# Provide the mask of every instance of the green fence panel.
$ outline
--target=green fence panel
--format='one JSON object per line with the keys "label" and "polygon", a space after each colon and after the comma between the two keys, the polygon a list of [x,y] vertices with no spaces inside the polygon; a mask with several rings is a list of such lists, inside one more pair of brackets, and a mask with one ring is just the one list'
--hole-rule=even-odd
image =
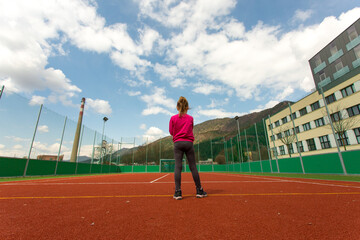
{"label": "green fence panel", "polygon": [[91,164],[85,163],[78,163],[77,168],[77,169],[76,173],[79,174],[89,174],[90,172],[90,168]]}
{"label": "green fence panel", "polygon": [[54,175],[55,171],[56,163],[56,161],[37,160],[31,159],[29,162],[28,168],[26,174],[26,176],[30,176],[49,175]]}
{"label": "green fence panel", "polygon": [[147,172],[159,172],[159,166],[157,165],[149,165],[151,166],[147,166]]}
{"label": "green fence panel", "polygon": [[261,172],[261,168],[260,161],[254,161],[256,162],[252,162],[250,163],[251,171],[252,172]]}
{"label": "green fence panel", "polygon": [[62,162],[60,161],[58,162],[57,175],[68,175],[75,174],[76,164],[77,163],[69,162]]}
{"label": "green fence panel", "polygon": [[338,174],[342,174],[343,172],[341,164],[339,158],[338,153],[330,153],[328,154],[307,156],[302,157],[304,165],[305,173],[323,173]]}
{"label": "green fence panel", "polygon": [[263,172],[266,173],[271,173],[270,162],[267,160],[263,160],[265,161],[262,161]]}
{"label": "green fence panel", "polygon": [[101,165],[97,164],[92,164],[91,169],[91,173],[98,174],[96,173],[101,173]]}
{"label": "green fence panel", "polygon": [[8,177],[23,176],[26,163],[27,159],[7,158],[0,157],[0,177]]}
{"label": "green fence panel", "polygon": [[242,172],[250,172],[249,163],[245,162],[247,163],[242,163],[241,166]]}
{"label": "green fence panel", "polygon": [[199,165],[200,167],[200,171],[203,172],[211,172],[212,170],[212,165]]}
{"label": "green fence panel", "polygon": [[118,173],[119,171],[119,167],[114,165],[111,165],[110,168],[110,172],[113,173]]}
{"label": "green fence panel", "polygon": [[349,151],[347,152],[343,152],[342,154],[345,166],[348,174],[360,174],[360,151]]}
{"label": "green fence panel", "polygon": [[300,159],[299,157],[296,157],[292,158],[288,158],[278,159],[279,166],[281,174],[282,173],[303,173],[302,170]]}
{"label": "green fence panel", "polygon": [[109,169],[110,171],[109,166],[109,165],[102,165],[101,173],[109,173]]}
{"label": "green fence panel", "polygon": [[240,164],[238,163],[239,164],[234,164],[234,172],[240,172]]}
{"label": "green fence panel", "polygon": [[146,166],[144,165],[140,165],[138,166],[134,166],[133,168],[133,172],[145,172],[146,168]]}
{"label": "green fence panel", "polygon": [[273,172],[273,173],[277,173],[278,172],[277,163],[276,165],[276,160],[271,160],[271,164]]}
{"label": "green fence panel", "polygon": [[227,169],[226,165],[214,165],[214,172],[222,172],[227,171]]}
{"label": "green fence panel", "polygon": [[129,173],[127,172],[132,172],[132,166],[120,166],[120,172]]}

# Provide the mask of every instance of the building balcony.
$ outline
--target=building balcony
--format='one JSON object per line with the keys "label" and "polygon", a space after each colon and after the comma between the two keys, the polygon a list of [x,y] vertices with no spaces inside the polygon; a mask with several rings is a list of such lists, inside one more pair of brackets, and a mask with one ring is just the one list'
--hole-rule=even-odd
{"label": "building balcony", "polygon": [[320,71],[326,67],[326,63],[324,62],[323,62],[315,68],[312,70],[314,70],[314,74],[318,73]]}
{"label": "building balcony", "polygon": [[335,79],[336,79],[344,75],[350,71],[348,66],[346,66],[344,67],[338,71],[333,74],[334,78]]}
{"label": "building balcony", "polygon": [[352,62],[353,67],[356,68],[360,66],[360,58]]}
{"label": "building balcony", "polygon": [[359,36],[353,40],[346,45],[347,50],[349,51],[360,43],[360,36]]}
{"label": "building balcony", "polygon": [[323,87],[330,83],[331,81],[330,77],[328,77],[318,83],[318,86],[322,88]]}
{"label": "building balcony", "polygon": [[341,48],[340,50],[335,53],[335,54],[328,58],[329,64],[330,64],[343,55],[343,52]]}

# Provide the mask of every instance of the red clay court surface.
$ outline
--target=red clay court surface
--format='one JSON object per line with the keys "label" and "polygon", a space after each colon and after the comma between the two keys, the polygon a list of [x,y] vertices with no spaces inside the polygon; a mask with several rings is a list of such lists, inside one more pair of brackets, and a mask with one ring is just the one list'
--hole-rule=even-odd
{"label": "red clay court surface", "polygon": [[360,183],[256,176],[219,173],[200,173],[202,184],[209,196],[203,199],[195,199],[195,187],[190,173],[182,173],[183,200],[177,201],[172,198],[174,187],[173,173],[150,173],[148,174],[131,174],[105,175],[0,183],[0,239],[208,239],[360,239]]}

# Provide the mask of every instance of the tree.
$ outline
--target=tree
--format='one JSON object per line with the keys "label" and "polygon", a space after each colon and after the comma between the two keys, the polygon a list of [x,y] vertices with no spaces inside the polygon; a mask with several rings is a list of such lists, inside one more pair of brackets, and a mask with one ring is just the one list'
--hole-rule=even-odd
{"label": "tree", "polygon": [[277,133],[278,137],[279,135],[281,136],[280,138],[281,142],[285,145],[288,151],[290,159],[291,157],[291,151],[289,150],[290,148],[289,146],[294,142],[295,142],[296,137],[294,132],[292,132],[296,130],[291,130],[291,128],[289,126],[285,127],[283,125],[278,129]]}
{"label": "tree", "polygon": [[[340,141],[340,146],[344,146],[344,150],[346,151],[346,148],[347,142],[345,142],[346,138],[346,133],[347,131],[352,129],[354,126],[358,124],[358,120],[355,117],[349,116],[349,111],[351,111],[351,109],[346,111],[347,110],[342,110],[341,106],[338,103],[338,105],[330,110],[330,116],[333,126],[335,133],[337,134]],[[337,141],[336,136],[334,136],[336,141]],[[330,124],[327,126],[331,128]]]}

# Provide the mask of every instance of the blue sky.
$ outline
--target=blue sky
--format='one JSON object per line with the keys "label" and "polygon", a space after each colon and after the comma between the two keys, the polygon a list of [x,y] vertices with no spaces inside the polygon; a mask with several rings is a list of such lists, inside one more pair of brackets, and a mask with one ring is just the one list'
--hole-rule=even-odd
{"label": "blue sky", "polygon": [[[360,16],[359,2],[355,0],[323,0],[319,1],[255,0],[250,1],[234,0],[189,0],[185,1],[169,0],[162,1],[152,0],[114,1],[48,0],[27,1],[23,0],[0,0],[0,85],[5,85],[5,94],[17,93],[29,99],[32,107],[43,103],[47,108],[77,121],[81,98],[86,97],[84,125],[101,133],[103,116],[110,118],[106,125],[106,134],[115,140],[124,137],[139,137],[154,139],[168,135],[168,123],[171,115],[176,113],[176,100],[184,95],[189,101],[191,108],[190,113],[198,124],[210,119],[236,116],[262,110],[285,100],[295,101],[308,94],[314,86],[307,61]],[[5,133],[9,137],[14,137],[9,133]]]}

